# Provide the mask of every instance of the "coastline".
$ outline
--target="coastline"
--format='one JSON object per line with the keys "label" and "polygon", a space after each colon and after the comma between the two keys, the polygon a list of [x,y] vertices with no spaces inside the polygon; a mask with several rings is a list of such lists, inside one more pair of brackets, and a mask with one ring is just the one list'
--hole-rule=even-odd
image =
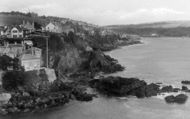
{"label": "coastline", "polygon": [[[52,109],[52,110],[57,107],[64,107],[66,103],[67,104],[72,103],[72,101],[76,101],[77,100],[76,97],[76,92],[75,95],[72,94],[66,98],[64,99],[68,99],[68,102],[56,103],[59,105],[52,106],[54,105],[50,106],[44,106],[40,109],[34,110],[28,110],[20,112],[15,111],[15,112],[7,114],[9,115],[20,114],[25,113],[23,114],[32,113],[40,112],[38,113],[45,111],[45,112]],[[176,89],[176,88],[172,86],[173,87],[166,87],[165,92],[163,93],[157,93],[156,95],[159,99],[159,97],[163,99],[168,96],[172,95],[177,96],[179,94],[185,94],[189,92],[189,89],[185,90],[180,89]],[[87,100],[91,102],[93,97],[99,97],[104,96],[102,97],[110,98],[109,96],[105,95],[102,95],[101,92],[96,91],[96,87],[91,89],[95,90],[95,92],[96,93],[92,92],[86,92],[85,94],[90,94],[88,98],[90,97],[90,100]],[[82,82],[80,81],[74,82],[80,85],[79,86],[81,86],[82,85],[85,89],[89,87],[88,82],[89,79]],[[128,95],[124,95],[117,97],[119,96],[112,96],[110,97],[116,98],[121,98],[125,97],[125,99],[130,98],[130,95],[126,94]],[[79,99],[77,103],[80,103],[82,101],[86,102],[87,101],[82,99],[84,99],[82,95],[80,95],[79,98],[81,97],[82,100]],[[90,77],[86,77],[86,75],[83,77],[76,77],[77,79],[81,78],[82,79],[85,77],[85,78],[89,78]],[[85,93],[83,93],[84,91],[79,92],[83,94]],[[160,87],[161,90],[164,87]],[[90,78],[91,81],[93,79],[91,78]],[[164,98],[163,95],[163,94],[165,94]],[[73,84],[69,84],[67,85],[71,85]],[[154,97],[156,96],[152,96],[150,97]],[[142,80],[141,80],[141,81],[145,82]],[[142,91],[143,93],[142,89],[140,92]],[[73,86],[76,87],[77,87],[77,86]],[[129,89],[132,90],[134,89]],[[150,91],[153,89],[149,90]],[[73,78],[72,80],[74,80]],[[135,83],[134,85],[136,85]],[[93,94],[97,94],[95,95]],[[45,103],[47,103],[46,101]],[[79,84],[80,83],[82,84]],[[179,92],[176,92],[177,91]]]}

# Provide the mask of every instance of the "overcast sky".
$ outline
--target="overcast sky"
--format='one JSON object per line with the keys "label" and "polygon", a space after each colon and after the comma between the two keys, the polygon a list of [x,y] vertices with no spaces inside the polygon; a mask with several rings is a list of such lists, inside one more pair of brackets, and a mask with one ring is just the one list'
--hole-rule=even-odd
{"label": "overcast sky", "polygon": [[76,20],[80,20],[92,23],[99,25],[122,24],[131,24],[149,22],[161,21],[178,20],[190,20],[190,0],[0,0],[0,11],[18,11],[27,12],[29,11],[36,12],[40,15],[48,15],[57,16],[75,19]]}

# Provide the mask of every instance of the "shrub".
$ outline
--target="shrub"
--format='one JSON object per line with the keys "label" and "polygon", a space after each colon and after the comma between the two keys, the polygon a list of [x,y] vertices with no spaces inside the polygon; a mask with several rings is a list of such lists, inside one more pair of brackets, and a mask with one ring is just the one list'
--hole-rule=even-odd
{"label": "shrub", "polygon": [[20,88],[18,87],[23,87],[25,83],[25,75],[23,71],[11,71],[7,72],[3,75],[2,80],[2,85],[5,90],[10,91],[17,90]]}
{"label": "shrub", "polygon": [[9,69],[7,68],[10,67],[12,64],[12,60],[14,60],[10,57],[6,55],[2,55],[4,56],[0,56],[0,69],[5,70]]}

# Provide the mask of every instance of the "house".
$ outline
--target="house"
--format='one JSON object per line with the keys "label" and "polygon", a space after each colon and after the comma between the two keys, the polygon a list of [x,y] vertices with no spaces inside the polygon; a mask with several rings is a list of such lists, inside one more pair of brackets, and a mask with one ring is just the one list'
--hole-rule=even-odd
{"label": "house", "polygon": [[23,66],[25,70],[25,71],[36,70],[41,68],[41,58],[36,56],[32,54],[25,54],[20,57],[20,62],[21,66]]}
{"label": "house", "polygon": [[6,26],[4,30],[3,31],[2,35],[3,35],[8,38],[23,38],[23,29],[19,26]]}
{"label": "house", "polygon": [[23,39],[21,38],[13,38],[15,39],[11,38],[6,38],[3,40],[2,41],[0,48],[0,55],[6,55],[13,58],[20,56],[23,54],[24,49],[23,44],[24,46],[23,41]]}
{"label": "house", "polygon": [[12,27],[11,32],[11,38],[23,38],[23,31],[21,27],[19,26],[14,26],[16,27]]}
{"label": "house", "polygon": [[30,23],[28,20],[27,22],[23,21],[22,27],[27,30],[29,31],[27,32],[31,32],[30,33],[34,31],[35,31],[35,29],[34,22]]}
{"label": "house", "polygon": [[20,58],[20,62],[21,66],[23,66],[25,70],[25,71],[36,70],[41,68],[42,61],[41,63],[42,50],[39,48],[31,46],[33,45],[28,41],[26,42],[25,43],[26,46],[26,43],[30,43],[28,44],[32,47],[26,48],[25,46],[25,51],[24,51],[22,56]]}
{"label": "house", "polygon": [[60,30],[59,26],[54,23],[51,22],[45,26],[45,30],[51,32],[60,32]]}

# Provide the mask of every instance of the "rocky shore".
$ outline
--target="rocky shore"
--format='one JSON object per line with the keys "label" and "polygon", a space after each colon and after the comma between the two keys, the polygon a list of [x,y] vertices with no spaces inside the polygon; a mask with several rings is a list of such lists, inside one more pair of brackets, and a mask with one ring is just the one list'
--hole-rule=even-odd
{"label": "rocky shore", "polygon": [[54,84],[51,84],[57,87],[53,88],[50,92],[36,93],[31,93],[23,91],[12,92],[11,94],[11,98],[5,103],[0,105],[0,113],[3,115],[14,113],[20,113],[33,112],[45,110],[52,107],[64,105],[64,104],[69,102],[71,100],[86,101],[90,101],[94,99],[92,98],[97,96],[94,94],[90,94],[85,92],[86,89],[76,85],[72,83],[65,84],[60,82],[58,83],[56,82],[56,86],[54,82]]}
{"label": "rocky shore", "polygon": [[[182,89],[176,88],[171,87],[173,86],[166,86],[162,87],[159,85],[154,83],[148,84],[144,81],[136,78],[131,78],[115,77],[109,76],[111,77],[104,77],[100,79],[95,79],[90,81],[90,86],[95,89],[100,93],[107,96],[111,97],[115,96],[117,97],[136,96],[137,98],[141,98],[155,96],[159,95],[163,93],[180,92],[189,92],[189,90],[187,87],[183,86],[182,85]],[[188,97],[184,94],[180,94],[176,96],[170,95],[172,96],[165,97],[166,102],[169,103],[177,103],[181,104],[185,103]]]}

